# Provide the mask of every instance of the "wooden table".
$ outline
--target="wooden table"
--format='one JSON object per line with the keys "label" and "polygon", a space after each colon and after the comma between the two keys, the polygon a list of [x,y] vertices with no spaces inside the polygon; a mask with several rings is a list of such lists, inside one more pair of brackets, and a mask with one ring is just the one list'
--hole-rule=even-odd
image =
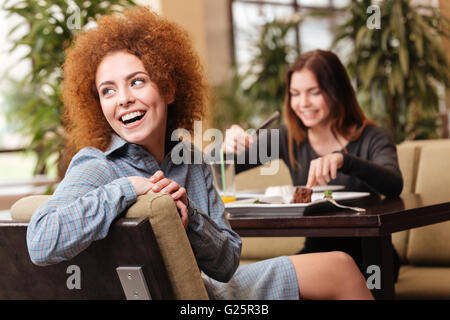
{"label": "wooden table", "polygon": [[[430,195],[426,196],[412,194],[394,198],[387,198],[372,196],[353,201],[351,205],[359,206],[367,209],[367,213],[363,215],[356,214],[351,211],[337,208],[320,212],[306,213],[302,216],[244,217],[234,217],[228,218],[232,227],[241,237],[287,237],[294,236],[317,237],[360,237],[362,242],[363,271],[370,266],[379,266],[381,289],[373,288],[372,292],[376,299],[391,299],[395,298],[391,233],[450,220],[450,197],[445,198]],[[370,271],[365,276],[369,278],[375,271]]]}

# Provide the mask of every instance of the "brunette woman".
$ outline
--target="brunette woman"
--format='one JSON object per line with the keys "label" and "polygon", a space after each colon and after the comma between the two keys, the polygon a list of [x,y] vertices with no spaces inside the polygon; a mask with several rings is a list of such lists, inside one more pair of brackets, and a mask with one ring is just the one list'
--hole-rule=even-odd
{"label": "brunette woman", "polygon": [[[309,187],[321,185],[344,185],[347,191],[364,191],[387,196],[399,196],[403,187],[403,181],[397,158],[396,146],[388,132],[367,119],[360,107],[345,68],[335,54],[329,51],[317,50],[301,54],[286,73],[286,92],[283,112],[285,125],[278,126],[279,139],[276,146],[272,144],[271,135],[261,135],[257,144],[255,137],[244,131],[240,126],[234,125],[227,130],[223,147],[225,152],[238,154],[245,151],[249,154],[260,154],[251,149],[261,146],[269,148],[267,154],[273,156],[265,160],[273,160],[275,153],[284,161],[289,169],[294,185],[305,185]],[[359,238],[307,238],[302,253],[323,252],[341,250],[351,255],[360,267],[362,266],[361,245]],[[237,164],[236,171],[240,172],[258,166],[264,161],[259,161],[255,164]],[[396,278],[399,266],[397,252],[393,251]]]}

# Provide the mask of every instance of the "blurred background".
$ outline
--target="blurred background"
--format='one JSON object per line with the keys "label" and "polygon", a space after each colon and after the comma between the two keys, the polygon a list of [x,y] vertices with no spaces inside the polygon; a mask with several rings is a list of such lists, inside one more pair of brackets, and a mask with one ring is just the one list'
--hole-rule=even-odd
{"label": "blurred background", "polygon": [[342,59],[351,77],[360,103],[368,117],[389,130],[397,143],[407,140],[449,138],[450,82],[449,56],[450,49],[449,32],[450,2],[442,0],[258,0],[107,0],[103,1],[65,0],[0,0],[0,202],[6,209],[19,194],[50,192],[49,186],[64,175],[64,167],[60,165],[64,149],[61,115],[61,66],[64,61],[64,51],[77,31],[95,26],[95,18],[136,4],[147,6],[181,25],[188,30],[205,68],[212,91],[209,115],[205,125],[223,130],[235,122],[246,128],[256,127],[265,118],[277,110],[281,110],[284,96],[284,76],[286,69],[300,53],[315,49],[332,50]]}

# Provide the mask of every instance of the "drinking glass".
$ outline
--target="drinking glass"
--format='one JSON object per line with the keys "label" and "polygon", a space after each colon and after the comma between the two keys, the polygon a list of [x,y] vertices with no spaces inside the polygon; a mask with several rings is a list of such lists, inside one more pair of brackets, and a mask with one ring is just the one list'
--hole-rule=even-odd
{"label": "drinking glass", "polygon": [[235,172],[234,160],[227,160],[225,161],[219,161],[211,162],[211,166],[213,174],[213,182],[216,189],[219,193],[224,203],[231,202],[236,200]]}

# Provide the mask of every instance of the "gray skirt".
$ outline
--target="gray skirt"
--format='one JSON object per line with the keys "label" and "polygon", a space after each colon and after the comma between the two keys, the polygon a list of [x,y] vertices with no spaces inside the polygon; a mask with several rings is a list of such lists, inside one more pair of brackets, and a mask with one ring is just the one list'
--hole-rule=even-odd
{"label": "gray skirt", "polygon": [[239,267],[229,282],[223,283],[203,275],[203,279],[210,299],[215,300],[299,300],[299,292],[297,276],[293,265],[290,259],[286,256],[282,256],[257,262]]}

